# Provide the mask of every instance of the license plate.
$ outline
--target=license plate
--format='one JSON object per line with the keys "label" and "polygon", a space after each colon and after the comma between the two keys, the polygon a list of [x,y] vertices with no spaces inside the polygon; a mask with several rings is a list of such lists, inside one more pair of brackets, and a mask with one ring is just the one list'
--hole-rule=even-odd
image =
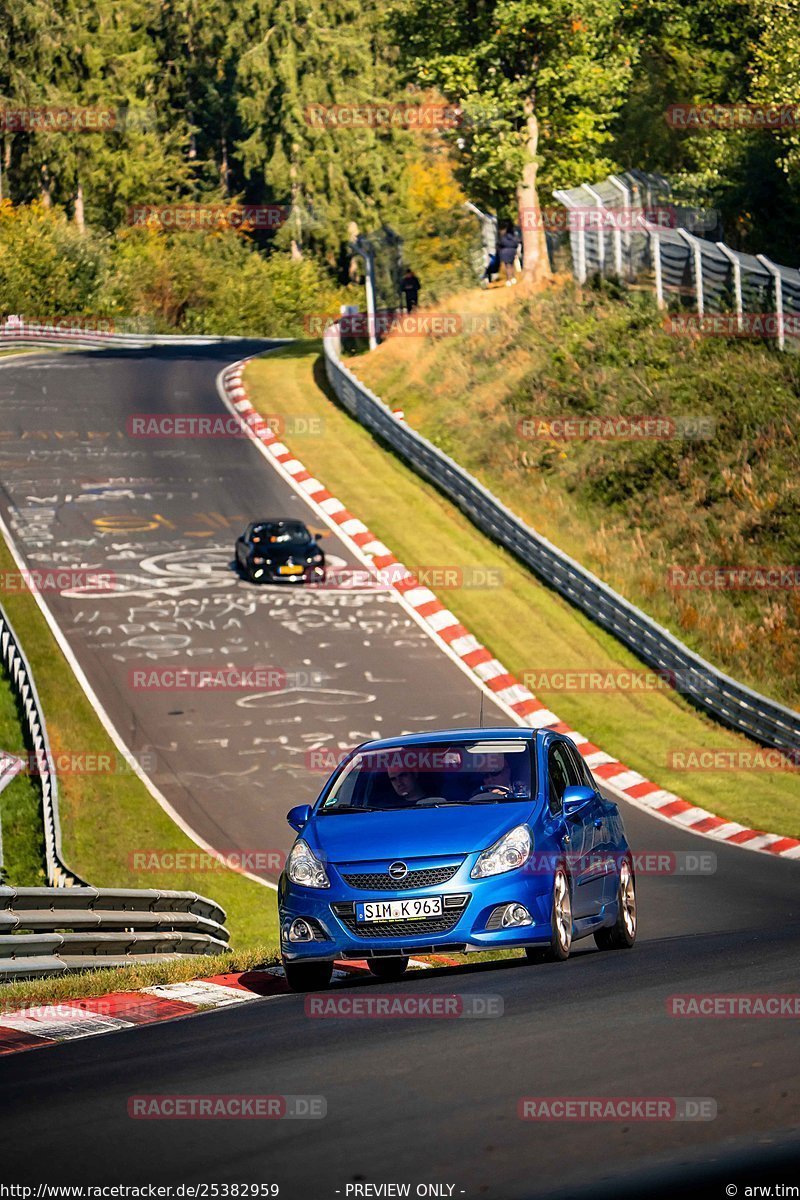
{"label": "license plate", "polygon": [[300,565],[280,565],[277,572],[282,575],[298,575],[303,573],[304,568]]}
{"label": "license plate", "polygon": [[359,923],[413,920],[442,915],[442,900],[440,896],[412,899],[356,903],[356,918]]}

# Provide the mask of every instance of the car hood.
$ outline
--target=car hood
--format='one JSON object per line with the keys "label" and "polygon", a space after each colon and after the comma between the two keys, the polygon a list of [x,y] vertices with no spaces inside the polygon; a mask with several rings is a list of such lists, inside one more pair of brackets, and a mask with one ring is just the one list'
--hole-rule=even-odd
{"label": "car hood", "polygon": [[322,551],[315,541],[299,546],[291,546],[284,544],[267,544],[250,546],[249,551],[250,555],[269,558],[273,561],[285,561],[290,557],[304,561],[311,555]]}
{"label": "car hood", "polygon": [[405,858],[466,854],[487,848],[512,828],[529,820],[534,806],[530,800],[492,804],[411,810],[349,813],[314,817],[300,835],[330,863],[368,861],[385,858]]}

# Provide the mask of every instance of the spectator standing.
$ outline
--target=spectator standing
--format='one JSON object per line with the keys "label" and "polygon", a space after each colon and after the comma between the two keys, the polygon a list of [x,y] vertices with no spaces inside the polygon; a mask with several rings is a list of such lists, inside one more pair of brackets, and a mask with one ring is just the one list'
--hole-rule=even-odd
{"label": "spectator standing", "polygon": [[419,279],[410,268],[406,268],[402,278],[400,286],[404,299],[407,313],[411,313],[418,305],[419,295],[421,284]]}
{"label": "spectator standing", "polygon": [[498,247],[499,257],[506,274],[506,287],[517,283],[514,268],[515,261],[517,257],[520,245],[520,239],[510,223],[506,223],[502,229],[498,241]]}

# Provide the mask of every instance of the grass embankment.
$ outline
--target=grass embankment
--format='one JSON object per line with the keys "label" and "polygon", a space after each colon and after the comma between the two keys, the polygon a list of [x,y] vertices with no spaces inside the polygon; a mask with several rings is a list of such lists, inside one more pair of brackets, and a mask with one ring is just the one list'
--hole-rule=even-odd
{"label": "grass embankment", "polygon": [[[277,914],[275,892],[225,868],[209,870],[141,872],[129,860],[130,852],[137,848],[159,852],[197,852],[197,847],[174,823],[133,772],[109,774],[74,771],[59,777],[60,813],[64,859],[75,872],[95,886],[190,890],[209,896],[226,910],[232,945],[238,952],[256,948],[262,958],[273,953],[277,940]],[[4,607],[29,660],[44,710],[52,749],[57,755],[106,756],[114,763],[120,757],[58,647],[31,593],[15,592],[3,598]],[[8,863],[29,864],[31,853],[13,849],[16,842],[30,846],[34,840],[30,800],[21,793],[31,780],[16,780],[0,797]],[[13,708],[8,707],[5,682],[0,687],[0,733],[4,747],[12,751],[22,747],[19,723],[14,731]],[[0,538],[0,571],[14,571],[16,567],[5,543]],[[30,882],[27,864],[20,879],[9,870],[9,884]],[[20,811],[15,819],[13,803]]]}
{"label": "grass embankment", "polygon": [[[44,845],[41,815],[41,799],[36,783],[26,771],[15,777],[0,794],[0,831],[2,835],[3,860],[0,864],[0,883],[12,883],[18,886],[42,886],[47,884],[44,855]],[[0,748],[27,761],[27,754],[20,712],[8,678],[0,671]]]}
{"label": "grass embankment", "polygon": [[[670,334],[650,297],[577,290],[571,286],[529,298],[483,296],[482,303],[494,313],[494,330],[438,339],[397,337],[350,365],[387,403],[404,408],[409,422],[463,464],[524,519],[730,675],[792,707],[800,703],[800,590],[689,590],[668,585],[669,568],[796,566],[800,563],[800,358],[751,342]],[[710,421],[711,436],[697,439],[584,441],[532,436],[536,427],[519,423],[565,417],[633,417],[647,414],[675,422]]]}
{"label": "grass embankment", "polygon": [[[541,668],[614,670],[640,667],[636,659],[553,592],[539,584],[528,571],[483,536],[458,510],[372,439],[368,433],[336,405],[327,391],[318,343],[298,343],[247,365],[246,381],[255,407],[274,414],[277,395],[290,428],[293,416],[323,418],[323,435],[286,435],[290,445],[307,466],[409,566],[480,566],[498,571],[502,587],[444,589],[439,592],[446,605],[516,674]],[[690,801],[742,823],[789,835],[800,836],[800,796],[796,778],[780,772],[692,772],[675,770],[666,761],[670,751],[690,748],[753,749],[752,744],[714,724],[670,690],[647,692],[557,692],[542,690],[538,694],[564,720],[629,765]]]}
{"label": "grass embankment", "polygon": [[0,1027],[3,1014],[19,1009],[49,1004],[69,1003],[85,999],[165,984],[181,982],[232,972],[244,972],[278,962],[278,952],[263,949],[220,955],[195,955],[180,959],[147,963],[136,963],[119,968],[106,968],[98,970],[6,984],[0,987]]}

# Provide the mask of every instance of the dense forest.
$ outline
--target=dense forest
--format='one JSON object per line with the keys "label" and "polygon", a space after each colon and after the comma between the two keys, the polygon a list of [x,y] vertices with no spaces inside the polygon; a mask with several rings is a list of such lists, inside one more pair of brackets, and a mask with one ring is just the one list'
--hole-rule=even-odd
{"label": "dense forest", "polygon": [[[246,0],[19,0],[0,14],[0,311],[39,315],[86,312],[180,328],[299,333],[304,312],[336,309],[359,267],[347,247],[355,236],[389,226],[403,237],[404,254],[435,294],[468,280],[476,230],[462,203],[467,198],[513,220],[523,184],[548,205],[552,190],[632,166],[663,172],[686,202],[720,209],[727,241],[792,263],[800,208],[800,117],[778,128],[677,128],[664,118],[672,104],[795,104],[800,93],[800,3],[796,0],[695,0],[683,6],[661,0]],[[186,229],[159,206],[218,206],[220,218]],[[143,204],[158,212],[144,224],[131,216]],[[281,220],[247,219],[262,206]]]}

